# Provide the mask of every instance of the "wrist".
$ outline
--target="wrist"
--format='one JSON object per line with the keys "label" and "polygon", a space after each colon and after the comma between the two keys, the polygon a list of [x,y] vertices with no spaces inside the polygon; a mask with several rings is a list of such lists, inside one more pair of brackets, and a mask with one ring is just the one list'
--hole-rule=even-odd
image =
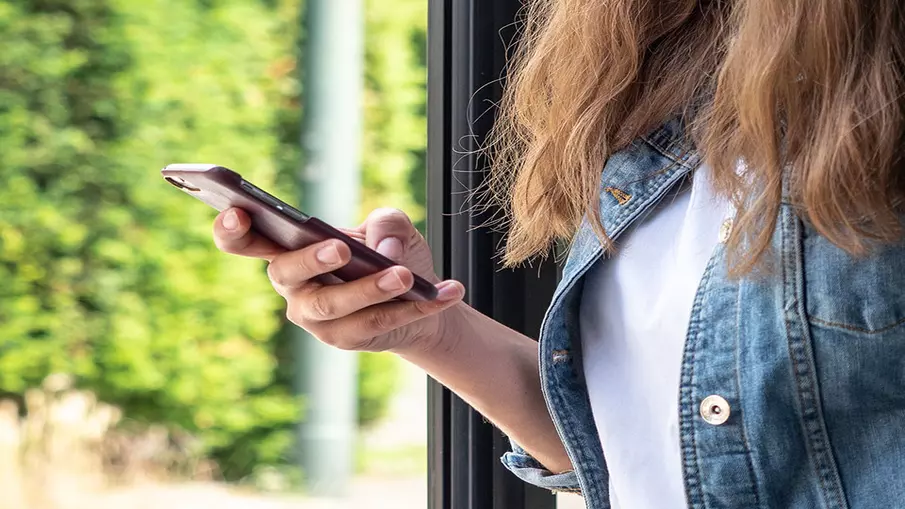
{"label": "wrist", "polygon": [[416,328],[410,340],[405,342],[405,346],[390,350],[408,360],[440,358],[452,354],[457,348],[465,335],[464,331],[468,325],[468,314],[475,311],[466,304],[461,302],[437,314],[433,320],[424,320],[420,327]]}

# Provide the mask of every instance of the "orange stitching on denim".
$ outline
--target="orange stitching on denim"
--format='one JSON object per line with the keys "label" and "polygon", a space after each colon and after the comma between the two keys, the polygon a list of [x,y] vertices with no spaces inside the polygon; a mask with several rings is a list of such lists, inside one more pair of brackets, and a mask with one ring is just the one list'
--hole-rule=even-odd
{"label": "orange stitching on denim", "polygon": [[624,191],[613,187],[606,187],[604,190],[612,195],[617,201],[620,205],[624,205],[631,200],[632,196]]}

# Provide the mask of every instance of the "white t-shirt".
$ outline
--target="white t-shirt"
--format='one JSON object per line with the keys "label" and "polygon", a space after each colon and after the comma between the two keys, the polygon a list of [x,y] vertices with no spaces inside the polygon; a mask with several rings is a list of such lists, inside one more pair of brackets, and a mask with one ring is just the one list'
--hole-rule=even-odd
{"label": "white t-shirt", "polygon": [[585,277],[580,310],[580,329],[584,371],[592,409],[610,475],[610,494],[614,509],[686,509],[680,451],[678,416],[680,374],[684,344],[693,303],[699,284],[712,253],[719,240],[721,225],[730,216],[731,206],[715,197],[709,184],[707,167],[695,172],[691,186],[665,198],[658,207],[620,238],[614,258],[598,264]]}

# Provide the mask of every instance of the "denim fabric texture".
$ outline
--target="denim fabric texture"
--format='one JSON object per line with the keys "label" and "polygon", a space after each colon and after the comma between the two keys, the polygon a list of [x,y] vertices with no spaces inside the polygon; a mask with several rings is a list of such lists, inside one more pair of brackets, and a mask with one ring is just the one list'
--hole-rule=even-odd
{"label": "denim fabric texture", "polygon": [[[852,257],[820,236],[799,217],[789,203],[782,204],[764,271],[739,279],[728,278],[724,245],[717,246],[699,285],[686,337],[679,392],[676,396],[687,506],[692,509],[872,509],[905,508],[905,243],[879,248],[862,257]],[[553,475],[516,444],[501,458],[506,467],[526,482],[556,491],[581,492],[589,509],[609,509],[608,472],[582,374],[578,314],[583,275],[596,263],[606,263],[599,241],[586,221],[577,233],[540,333],[539,344],[542,389],[551,415],[575,471]],[[686,137],[681,120],[671,121],[610,158],[602,172],[600,208],[606,232],[615,239],[701,164],[697,153]],[[714,394],[728,401],[731,417],[723,424],[711,424],[702,416],[701,401]],[[631,408],[611,409],[631,417]]]}

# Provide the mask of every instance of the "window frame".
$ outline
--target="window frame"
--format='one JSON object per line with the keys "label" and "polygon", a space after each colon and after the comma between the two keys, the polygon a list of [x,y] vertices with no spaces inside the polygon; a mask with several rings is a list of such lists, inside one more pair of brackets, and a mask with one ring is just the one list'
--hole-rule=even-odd
{"label": "window frame", "polygon": [[[507,49],[516,32],[513,23],[522,4],[520,0],[428,0],[428,151],[427,232],[439,276],[461,280],[468,289],[466,301],[480,311],[536,339],[542,318],[560,275],[552,261],[527,269],[500,271],[494,256],[501,236],[483,227],[489,215],[469,213],[468,190],[473,190],[483,181],[485,162],[475,151],[490,129],[495,114],[487,109],[499,100]],[[433,509],[555,509],[555,497],[548,492],[525,484],[504,468],[498,458],[509,448],[508,439],[467,404],[434,380],[428,382],[428,508]]]}

